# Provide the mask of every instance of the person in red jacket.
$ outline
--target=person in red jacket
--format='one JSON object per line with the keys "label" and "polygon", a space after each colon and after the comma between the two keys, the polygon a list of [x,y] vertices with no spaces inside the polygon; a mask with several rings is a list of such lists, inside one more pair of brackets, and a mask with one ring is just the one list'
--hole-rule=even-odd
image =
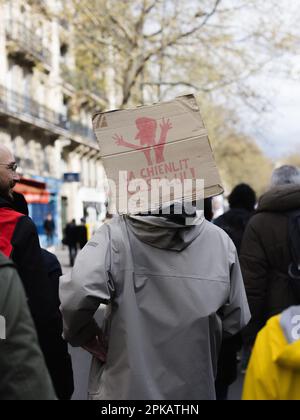
{"label": "person in red jacket", "polygon": [[39,341],[45,360],[59,399],[70,399],[73,391],[73,385],[69,386],[67,390],[62,390],[57,379],[57,367],[66,361],[64,359],[66,352],[60,352],[63,344],[61,336],[62,330],[62,320],[56,300],[54,290],[49,279],[43,257],[36,228],[32,220],[15,206],[13,189],[19,178],[16,172],[17,166],[12,153],[4,146],[0,144],[0,251],[14,262],[24,287],[30,310],[37,332]]}
{"label": "person in red jacket", "polygon": [[4,146],[0,144],[0,227],[1,231],[0,240],[0,251],[7,257],[12,259],[16,266],[26,292],[30,309],[37,328],[42,330],[41,324],[52,318],[51,308],[47,294],[47,285],[48,281],[46,271],[42,261],[41,250],[38,235],[33,221],[27,216],[15,210],[12,203],[13,199],[13,189],[19,178],[16,172],[17,166],[14,158],[11,152]]}

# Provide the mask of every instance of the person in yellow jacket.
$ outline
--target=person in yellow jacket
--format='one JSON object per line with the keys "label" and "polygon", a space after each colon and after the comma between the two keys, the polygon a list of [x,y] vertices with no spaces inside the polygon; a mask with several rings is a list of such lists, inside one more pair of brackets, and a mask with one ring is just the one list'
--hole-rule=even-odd
{"label": "person in yellow jacket", "polygon": [[300,400],[300,305],[289,309],[281,315],[271,318],[258,335],[252,354],[246,376],[243,393],[243,400]]}

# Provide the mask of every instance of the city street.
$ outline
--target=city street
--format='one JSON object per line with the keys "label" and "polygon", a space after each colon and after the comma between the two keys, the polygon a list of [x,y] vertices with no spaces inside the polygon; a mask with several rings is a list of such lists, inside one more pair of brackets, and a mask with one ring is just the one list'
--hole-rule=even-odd
{"label": "city street", "polygon": [[[299,41],[300,0],[255,0],[235,2],[231,0],[187,0],[184,4],[178,0],[99,0],[94,2],[73,0],[0,0],[0,400],[86,400],[95,397],[110,400],[212,400],[216,397],[231,400],[300,400],[300,163],[299,140],[300,70]],[[84,347],[72,348],[68,342]]]}
{"label": "city street", "polygon": [[[69,345],[69,351],[71,355],[72,359],[74,376],[75,390],[73,396],[73,400],[86,400],[87,398],[88,381],[90,364],[91,362],[91,356],[87,352],[80,348],[74,348]],[[67,247],[60,247],[53,250],[61,263],[63,274],[67,273],[72,269],[69,265],[69,259]]]}

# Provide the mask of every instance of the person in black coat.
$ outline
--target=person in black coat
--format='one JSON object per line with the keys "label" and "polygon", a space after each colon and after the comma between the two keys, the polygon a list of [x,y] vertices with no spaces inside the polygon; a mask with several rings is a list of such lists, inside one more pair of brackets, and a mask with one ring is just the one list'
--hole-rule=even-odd
{"label": "person in black coat", "polygon": [[7,195],[3,189],[0,191],[0,251],[14,262],[22,282],[28,300],[28,304],[36,327],[41,348],[46,359],[51,356],[51,339],[48,332],[54,320],[58,319],[60,316],[59,310],[52,299],[49,299],[52,293],[46,269],[43,263],[42,255],[36,228],[32,220],[26,215],[20,212],[16,211],[16,207],[14,207],[12,190]]}
{"label": "person in black coat", "polygon": [[[67,400],[71,399],[74,389],[74,384],[71,358],[68,352],[68,348],[67,344],[62,337],[63,328],[62,319],[59,309],[60,304],[58,291],[59,287],[59,278],[62,274],[61,266],[55,255],[47,251],[40,248],[38,240],[34,234],[33,223],[28,216],[28,208],[27,203],[23,195],[12,191],[11,199],[4,204],[8,205],[20,215],[20,226],[13,238],[13,243],[16,248],[21,249],[26,247],[26,253],[27,257],[24,261],[25,267],[21,266],[20,274],[23,284],[25,278],[27,296],[30,296],[29,301],[29,306],[33,315],[38,334],[39,341],[57,396],[61,400]],[[22,232],[29,229],[29,220],[31,221],[32,227],[32,231],[31,236],[35,238],[34,242],[29,241],[25,244],[22,238]],[[31,281],[27,276],[26,263],[32,264],[33,275]],[[13,252],[12,257],[18,267],[20,267],[20,260],[19,253]],[[47,321],[45,325],[44,320],[45,316],[41,304],[47,308]],[[36,300],[40,300],[40,306],[36,308],[37,303]],[[38,289],[34,292],[33,287],[34,283]],[[39,281],[32,281],[39,276]],[[0,199],[0,212],[1,210],[1,197]]]}
{"label": "person in black coat", "polygon": [[240,184],[234,188],[228,199],[229,201],[230,210],[215,220],[213,223],[223,229],[230,237],[233,241],[240,255],[241,246],[244,233],[247,225],[251,217],[254,215],[256,202],[257,200],[255,191],[247,184]]}
{"label": "person in black coat", "polygon": [[[47,360],[47,364],[57,395],[60,400],[70,400],[74,391],[74,384],[73,371],[71,357],[68,351],[68,344],[62,339],[63,325],[61,314],[56,322],[56,330],[53,331],[52,337],[53,341],[51,343],[52,350],[51,355]],[[63,273],[62,272],[61,266],[56,256],[43,248],[42,253],[43,261],[47,270],[52,292],[52,297],[57,308],[60,308],[59,291],[59,280]]]}
{"label": "person in black coat", "polygon": [[[233,190],[229,197],[230,210],[226,213],[214,221],[215,224],[227,232],[237,248],[238,254],[240,254],[241,246],[245,230],[249,221],[255,212],[256,195],[253,189],[248,184],[240,184]],[[216,391],[218,400],[227,400],[229,386],[237,379],[237,352],[242,348],[243,342],[241,334],[239,334],[223,341],[219,357],[218,368],[218,373],[216,381]]]}
{"label": "person in black coat", "polygon": [[49,213],[44,221],[43,227],[46,234],[47,240],[47,246],[49,247],[53,245],[53,241],[55,230],[55,226],[52,215]]}
{"label": "person in black coat", "polygon": [[86,222],[84,218],[81,219],[81,223],[77,228],[77,238],[80,249],[83,249],[86,244],[88,241],[88,234],[86,224]]}
{"label": "person in black coat", "polygon": [[76,222],[74,218],[70,223],[68,223],[65,229],[65,236],[64,243],[68,246],[69,252],[70,266],[73,267],[77,253],[78,247],[77,249],[78,237],[77,231],[78,227],[76,224]]}

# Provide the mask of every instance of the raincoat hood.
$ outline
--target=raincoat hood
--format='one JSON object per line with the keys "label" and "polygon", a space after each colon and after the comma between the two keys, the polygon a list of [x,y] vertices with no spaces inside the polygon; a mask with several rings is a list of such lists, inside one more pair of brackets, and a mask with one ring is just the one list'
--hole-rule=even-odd
{"label": "raincoat hood", "polygon": [[289,308],[280,316],[272,318],[268,323],[268,328],[265,330],[267,335],[266,340],[269,344],[271,348],[273,362],[282,368],[286,368],[298,371],[300,371],[300,306]]}
{"label": "raincoat hood", "polygon": [[280,323],[284,336],[286,340],[286,345],[283,346],[279,347],[277,353],[274,348],[274,355],[277,362],[280,366],[292,368],[300,371],[300,306],[292,307],[283,313],[280,319]]}
{"label": "raincoat hood", "polygon": [[259,202],[257,212],[286,212],[291,211],[300,207],[300,185],[285,185],[273,188],[262,196]]}
{"label": "raincoat hood", "polygon": [[73,271],[68,273],[61,281],[60,295],[62,304],[61,308],[64,318],[64,336],[73,346],[82,346],[95,335],[100,335],[94,319],[95,312],[101,303],[109,304],[102,330],[109,340],[107,361],[103,367],[95,359],[91,369],[89,391],[89,398],[102,400],[215,400],[215,383],[218,355],[223,336],[235,335],[249,322],[250,315],[237,254],[233,244],[224,231],[201,218],[197,226],[187,226],[159,217],[148,216],[132,217],[118,216],[100,228],[78,256]]}
{"label": "raincoat hood", "polygon": [[258,334],[246,375],[243,393],[243,400],[300,400],[300,306],[292,307],[280,315],[272,317],[264,328]]}
{"label": "raincoat hood", "polygon": [[163,249],[180,252],[189,247],[200,234],[202,230],[205,220],[203,215],[196,215],[195,217],[186,219],[189,224],[187,225],[183,225],[163,217],[149,216],[131,216],[127,217],[128,226],[132,233],[141,241],[155,248]]}

